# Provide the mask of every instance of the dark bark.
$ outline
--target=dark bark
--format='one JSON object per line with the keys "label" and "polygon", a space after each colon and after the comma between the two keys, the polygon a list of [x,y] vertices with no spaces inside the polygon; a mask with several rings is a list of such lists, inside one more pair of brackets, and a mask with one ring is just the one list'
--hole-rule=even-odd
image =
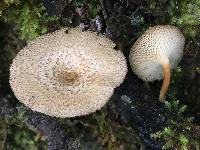
{"label": "dark bark", "polygon": [[[144,90],[144,86],[141,80],[139,79],[130,71],[127,76],[125,81],[115,92],[110,103],[110,107],[114,113],[119,113],[121,121],[137,130],[139,134],[140,137],[144,143],[147,150],[157,150],[161,149],[163,143],[162,141],[158,141],[150,137],[151,134],[161,130],[165,127],[166,119],[165,113],[164,110],[164,104],[161,104],[158,100],[158,90],[154,91],[155,90],[146,91]],[[159,89],[158,87],[155,89]]]}
{"label": "dark bark", "polygon": [[[24,115],[22,120],[19,120],[19,122],[23,122],[30,128],[35,130],[43,135],[47,137],[48,143],[48,149],[51,150],[74,150],[80,148],[75,146],[76,142],[77,143],[76,139],[71,138],[65,135],[64,129],[58,124],[56,119],[52,117],[44,115],[40,113],[34,112],[28,109],[26,110],[24,110],[25,115]],[[9,121],[16,120],[12,117],[15,117],[17,113],[22,113],[20,109],[19,111],[16,107],[16,104],[14,104],[16,100],[13,97],[9,96],[11,97],[6,97],[0,100],[0,114],[5,120]]]}

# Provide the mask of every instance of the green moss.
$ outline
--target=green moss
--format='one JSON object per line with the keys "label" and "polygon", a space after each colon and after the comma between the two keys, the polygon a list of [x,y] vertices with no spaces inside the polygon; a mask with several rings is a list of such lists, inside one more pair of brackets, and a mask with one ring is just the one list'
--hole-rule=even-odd
{"label": "green moss", "polygon": [[30,130],[26,127],[24,126],[26,126],[22,121],[25,117],[26,108],[23,106],[21,106],[16,109],[18,109],[17,113],[10,118],[8,122],[4,121],[0,116],[0,149],[3,150],[28,150],[26,149],[33,150],[47,150],[47,141],[45,137],[44,137],[40,134]]}
{"label": "green moss", "polygon": [[97,139],[100,144],[103,145],[104,149],[111,150],[113,150],[119,148],[120,146],[124,148],[125,149],[137,149],[136,145],[143,147],[142,146],[140,140],[137,133],[130,127],[123,125],[119,124],[119,122],[116,122],[113,118],[109,117],[109,115],[106,109],[104,109],[104,110],[97,114],[97,113],[93,115],[93,116],[95,120],[95,124],[89,129],[92,131],[93,137]]}
{"label": "green moss", "polygon": [[147,15],[148,14],[152,14],[153,17],[154,15],[153,23],[158,24],[170,24],[181,27],[184,34],[188,37],[194,38],[195,36],[199,35],[200,27],[199,29],[200,21],[200,1],[198,0],[180,0],[182,1],[174,0],[164,0],[160,1],[154,0],[149,0],[148,2],[147,0],[147,4],[145,7]]}
{"label": "green moss", "polygon": [[200,23],[200,1],[198,0],[183,0],[185,1],[181,1],[183,2],[179,4],[179,11],[181,12],[179,16],[175,17],[175,15],[172,19],[172,23],[173,22],[180,25],[199,25]]}
{"label": "green moss", "polygon": [[[120,147],[129,150],[129,149],[134,150],[138,149],[138,147],[143,147],[138,135],[135,131],[135,130],[130,127],[127,125],[120,124],[118,120],[117,119],[117,115],[108,113],[107,109],[105,106],[102,110],[85,117],[78,119],[80,118],[68,119],[59,119],[60,122],[69,136],[75,136],[77,140],[78,138],[81,145],[80,149],[85,149],[83,148],[86,143],[89,144],[87,145],[92,144],[91,150],[115,150],[119,148]],[[92,143],[88,143],[89,140]],[[88,145],[87,148],[88,150]]]}
{"label": "green moss", "polygon": [[[198,0],[185,0],[180,3],[179,3],[174,7],[178,7],[178,10],[173,12],[172,14],[173,14],[171,19],[171,23],[182,27],[183,28],[183,32],[189,37],[194,37],[199,34],[199,27],[198,27],[200,24],[200,1]],[[178,13],[179,15],[176,14]]]}
{"label": "green moss", "polygon": [[4,10],[2,16],[1,14],[1,19],[5,20],[3,21],[11,25],[18,33],[20,38],[26,41],[30,40],[34,38],[47,32],[48,30],[48,23],[56,21],[59,18],[55,17],[50,17],[48,16],[44,7],[41,3],[37,3],[33,0],[27,0],[29,1],[24,1],[17,5],[11,4],[5,9]]}
{"label": "green moss", "polygon": [[166,110],[168,115],[167,118],[167,125],[163,130],[156,133],[152,134],[152,137],[160,139],[160,138],[164,139],[165,143],[164,141],[163,149],[171,149],[176,148],[179,150],[185,150],[198,149],[200,145],[199,146],[200,140],[200,126],[195,125],[193,122],[193,118],[191,117],[184,117],[183,113],[185,112],[187,108],[186,105],[181,105],[180,106],[179,101],[174,101],[170,102],[166,101],[165,104]]}
{"label": "green moss", "polygon": [[20,0],[1,0],[0,5],[0,18],[2,16],[4,11],[11,5],[16,5],[16,6],[20,4]]}
{"label": "green moss", "polygon": [[[33,39],[41,34],[43,34],[47,32],[47,27],[45,25],[41,24],[41,22],[43,20],[43,16],[41,16],[41,11],[44,9],[42,6],[38,8],[37,7],[33,7],[32,10],[28,4],[25,4],[22,9],[22,11],[20,15],[19,21],[21,28],[20,27],[21,33],[21,38],[27,40]],[[40,21],[40,17],[41,17],[41,20]]]}
{"label": "green moss", "polygon": [[178,97],[180,93],[179,90],[176,89],[182,89],[182,85],[183,73],[184,75],[183,70],[181,66],[178,66],[177,68],[173,70],[172,77],[169,90],[167,95],[171,98],[173,99],[174,97]]}
{"label": "green moss", "polygon": [[80,7],[81,6],[82,7],[83,6],[87,6],[88,12],[89,17],[94,18],[97,14],[100,9],[100,4],[99,0],[75,0],[71,2],[74,4],[72,5]]}
{"label": "green moss", "polygon": [[13,150],[47,150],[47,142],[46,138],[39,134],[29,130],[28,128],[24,127],[20,127],[15,125],[11,125],[7,130],[8,134],[7,135],[7,139],[5,145],[6,149]]}
{"label": "green moss", "polygon": [[0,149],[3,150],[5,148],[5,144],[7,135],[7,125],[3,119],[2,119],[0,115]]}

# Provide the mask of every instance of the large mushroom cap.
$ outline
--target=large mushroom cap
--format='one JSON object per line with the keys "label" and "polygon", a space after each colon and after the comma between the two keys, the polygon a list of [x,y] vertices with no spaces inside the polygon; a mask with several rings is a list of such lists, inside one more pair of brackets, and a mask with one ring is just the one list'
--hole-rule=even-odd
{"label": "large mushroom cap", "polygon": [[100,109],[109,99],[113,93],[115,87],[119,86],[124,79],[127,72],[126,62],[122,52],[113,49],[115,45],[112,41],[102,36],[97,36],[96,33],[90,32],[82,32],[75,28],[76,29],[62,29],[52,33],[41,36],[32,41],[24,48],[20,51],[14,60],[10,68],[10,84],[15,95],[20,101],[33,110],[52,116],[61,117],[71,117],[85,115]]}
{"label": "large mushroom cap", "polygon": [[184,44],[185,44],[185,40],[184,36],[178,28],[173,26],[167,25],[159,25],[150,28],[138,39],[131,49],[130,56],[129,58],[131,66],[134,72],[142,79],[147,81],[160,80],[163,78],[163,70],[160,62],[165,60],[162,58],[168,58],[171,68],[175,68],[180,60],[183,54]]}

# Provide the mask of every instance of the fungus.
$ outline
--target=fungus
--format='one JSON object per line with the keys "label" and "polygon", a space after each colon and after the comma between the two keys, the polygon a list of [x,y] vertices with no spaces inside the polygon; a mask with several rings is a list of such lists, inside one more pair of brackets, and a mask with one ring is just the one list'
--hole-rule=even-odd
{"label": "fungus", "polygon": [[17,54],[10,68],[10,85],[16,97],[20,101],[33,110],[52,116],[61,117],[74,117],[88,114],[100,109],[109,99],[112,95],[115,87],[119,86],[124,79],[127,72],[127,66],[125,58],[121,51],[114,50],[115,44],[110,40],[101,35],[89,31],[83,32],[76,28],[72,29],[68,29],[66,34],[66,29],[62,29],[52,33],[44,35],[33,40]]}
{"label": "fungus", "polygon": [[171,69],[175,68],[180,60],[183,54],[184,44],[185,44],[185,40],[184,36],[179,29],[173,26],[167,25],[157,25],[159,26],[152,27],[147,30],[135,43],[131,49],[129,59],[133,72],[135,72],[137,76],[147,81],[160,80],[164,77],[162,86],[160,92],[159,99],[160,101],[164,101],[168,88],[169,88],[170,80]]}

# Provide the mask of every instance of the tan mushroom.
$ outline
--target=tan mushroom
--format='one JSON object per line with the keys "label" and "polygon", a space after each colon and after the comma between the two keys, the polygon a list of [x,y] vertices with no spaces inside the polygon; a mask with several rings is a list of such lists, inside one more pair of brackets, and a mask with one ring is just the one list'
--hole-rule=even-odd
{"label": "tan mushroom", "polygon": [[83,33],[76,28],[72,29],[62,29],[52,33],[41,36],[32,41],[18,53],[10,68],[10,85],[15,95],[20,101],[33,110],[52,116],[61,117],[71,117],[85,115],[100,109],[109,99],[112,95],[115,87],[119,86],[124,79],[127,72],[127,67],[125,58],[121,51],[114,50],[115,44],[110,40],[101,35],[88,31]]}
{"label": "tan mushroom", "polygon": [[184,44],[185,44],[185,40],[184,36],[179,29],[173,26],[167,25],[157,25],[159,26],[152,27],[147,30],[136,42],[131,49],[129,59],[133,72],[141,78],[147,81],[160,80],[164,77],[163,83],[160,91],[160,95],[159,97],[160,101],[163,101],[164,99],[170,83],[170,75],[171,69],[175,68],[180,60],[183,54]]}

